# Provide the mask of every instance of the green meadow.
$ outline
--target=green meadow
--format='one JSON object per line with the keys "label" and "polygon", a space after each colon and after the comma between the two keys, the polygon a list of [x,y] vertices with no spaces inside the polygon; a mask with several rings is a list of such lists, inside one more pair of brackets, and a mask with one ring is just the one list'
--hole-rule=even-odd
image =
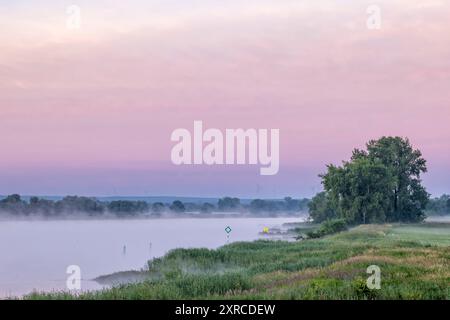
{"label": "green meadow", "polygon": [[[139,273],[146,279],[137,283],[120,285],[107,289],[75,295],[64,292],[30,294],[24,299],[450,299],[450,223],[419,223],[421,224],[361,225],[339,233],[316,239],[307,239],[299,241],[261,241],[233,243],[214,250],[202,249],[174,249],[163,257],[149,261],[148,270]],[[367,279],[370,275],[365,272],[370,265],[378,265],[381,271],[381,289],[370,289],[367,285]],[[300,233],[315,227],[310,225],[299,225],[295,230]]]}

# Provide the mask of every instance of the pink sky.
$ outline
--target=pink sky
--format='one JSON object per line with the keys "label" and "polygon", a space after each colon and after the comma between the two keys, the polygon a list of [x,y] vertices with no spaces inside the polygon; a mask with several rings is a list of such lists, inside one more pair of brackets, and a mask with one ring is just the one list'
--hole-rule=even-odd
{"label": "pink sky", "polygon": [[[377,1],[382,11],[381,30],[369,30],[366,25],[368,1],[285,1],[281,0],[239,1],[94,1],[45,1],[35,2],[19,0],[0,2],[0,174],[0,194],[20,193],[25,194],[147,195],[247,196],[251,197],[310,196],[321,189],[317,175],[325,170],[325,165],[348,159],[354,147],[362,147],[367,140],[386,135],[407,136],[428,160],[429,173],[424,176],[425,186],[435,195],[450,191],[450,2],[444,1],[393,0]],[[277,176],[259,177],[259,166],[177,167],[170,162],[170,133],[177,128],[192,128],[193,120],[202,120],[207,128],[280,128],[280,170]],[[81,30],[66,29],[66,6],[74,3],[81,7]]]}

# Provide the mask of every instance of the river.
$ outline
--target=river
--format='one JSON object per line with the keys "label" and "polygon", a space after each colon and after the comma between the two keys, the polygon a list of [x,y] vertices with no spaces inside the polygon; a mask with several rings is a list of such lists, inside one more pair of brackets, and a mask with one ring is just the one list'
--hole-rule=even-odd
{"label": "river", "polygon": [[[281,227],[283,223],[303,221],[301,218],[250,218],[229,217],[223,218],[170,218],[135,220],[76,220],[0,221],[0,298],[20,296],[34,290],[43,291],[66,290],[67,272],[68,265],[80,266],[82,282],[82,290],[95,290],[103,287],[92,279],[99,276],[125,270],[140,270],[150,258],[162,256],[171,249],[201,247],[216,248],[234,241],[249,241],[266,237],[262,232],[266,226],[270,230]],[[224,230],[229,226],[228,233]]]}

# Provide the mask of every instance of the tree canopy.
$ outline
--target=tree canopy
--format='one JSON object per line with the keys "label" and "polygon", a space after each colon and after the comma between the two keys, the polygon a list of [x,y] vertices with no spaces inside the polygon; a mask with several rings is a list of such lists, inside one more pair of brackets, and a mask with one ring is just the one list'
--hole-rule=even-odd
{"label": "tree canopy", "polygon": [[355,149],[349,162],[345,160],[341,166],[328,165],[326,174],[320,175],[325,191],[314,198],[309,205],[311,217],[318,222],[333,218],[344,218],[351,223],[359,223],[405,221],[419,221],[424,219],[424,211],[429,199],[429,195],[421,183],[420,175],[427,171],[426,162],[419,150],[413,148],[407,138],[395,137],[383,137],[377,140],[371,140],[366,145],[366,150]]}

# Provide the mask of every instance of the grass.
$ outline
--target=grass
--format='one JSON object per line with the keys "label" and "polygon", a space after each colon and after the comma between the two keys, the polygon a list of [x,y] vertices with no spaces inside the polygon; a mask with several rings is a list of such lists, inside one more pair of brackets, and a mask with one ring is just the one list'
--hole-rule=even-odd
{"label": "grass", "polygon": [[404,225],[396,226],[393,231],[390,235],[393,239],[400,239],[418,242],[418,243],[426,245],[427,244],[443,246],[450,246],[449,223],[425,223],[427,224],[413,225]]}
{"label": "grass", "polygon": [[[413,225],[364,225],[327,237],[294,242],[276,241],[262,241],[232,243],[216,250],[200,249],[177,249],[171,251],[163,257],[149,262],[149,270],[146,274],[148,280],[138,283],[121,285],[105,290],[74,295],[64,292],[47,294],[33,293],[24,298],[29,299],[450,299],[450,223],[429,223]],[[367,287],[366,280],[370,275],[365,272],[369,265],[378,265],[381,270],[381,290],[371,290]]]}

